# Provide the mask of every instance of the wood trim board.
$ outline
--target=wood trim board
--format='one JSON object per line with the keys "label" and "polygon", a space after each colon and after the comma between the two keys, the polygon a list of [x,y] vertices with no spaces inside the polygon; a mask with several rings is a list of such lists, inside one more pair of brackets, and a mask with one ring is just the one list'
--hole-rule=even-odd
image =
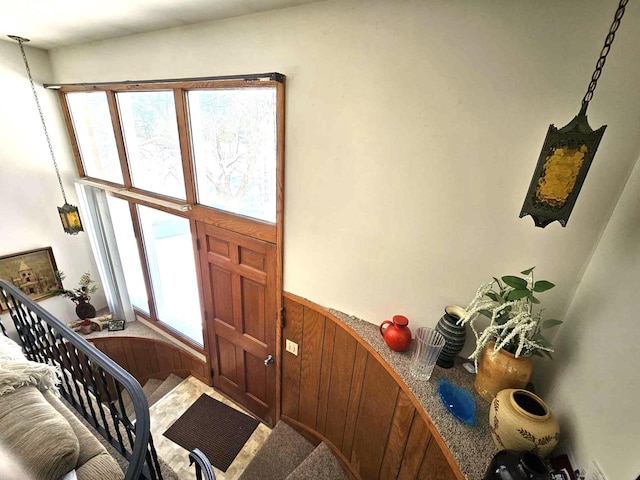
{"label": "wood trim board", "polygon": [[187,372],[203,382],[208,384],[208,377],[206,369],[206,363],[182,349],[167,342],[147,338],[119,336],[115,337],[97,337],[89,340],[94,346],[107,355],[136,378],[141,384],[150,378],[166,378],[170,373],[183,374]]}

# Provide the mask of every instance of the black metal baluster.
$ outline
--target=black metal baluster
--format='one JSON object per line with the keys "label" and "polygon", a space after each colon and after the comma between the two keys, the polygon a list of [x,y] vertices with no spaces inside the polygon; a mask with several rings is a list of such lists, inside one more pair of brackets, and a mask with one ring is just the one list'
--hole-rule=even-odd
{"label": "black metal baluster", "polygon": [[71,380],[75,388],[75,391],[80,408],[81,407],[83,416],[86,420],[88,418],[88,414],[83,399],[80,387],[78,384],[78,375],[75,367],[73,361],[70,351],[72,351],[77,358],[77,354],[75,354],[75,347],[69,343],[65,343],[65,348],[67,352],[68,364],[68,369],[71,376]]}
{"label": "black metal baluster", "polygon": [[[94,391],[94,395],[96,399],[98,409],[102,419],[104,428],[107,435],[107,439],[111,441],[113,437],[110,430],[104,410],[101,393],[99,388],[95,380],[94,370],[90,361],[86,355],[82,355],[87,373],[89,374],[89,378]],[[115,423],[113,427],[117,429],[117,425]]]}
{"label": "black metal baluster", "polygon": [[[39,352],[45,357],[45,363],[52,366],[57,367],[60,380],[57,386],[59,390],[64,388],[62,383],[63,379],[67,381],[66,375],[58,357],[59,357],[59,352],[55,346],[56,352],[54,352],[55,338],[53,335],[49,335],[48,328],[50,328],[47,323],[38,316],[37,317],[37,321],[34,321],[34,328],[38,333],[39,345],[40,343]],[[33,312],[28,313],[33,321]]]}
{"label": "black metal baluster", "polygon": [[59,344],[62,348],[63,353],[62,358],[64,368],[63,372],[68,382],[74,387],[69,389],[69,399],[79,412],[78,406],[84,409],[78,385],[75,379],[76,377],[73,366],[69,349],[72,345],[67,341],[63,341]]}
{"label": "black metal baluster", "polygon": [[64,365],[62,352],[61,354],[58,344],[57,336],[55,332],[51,326],[47,324],[47,328],[51,336],[52,340],[52,355],[55,357],[54,360],[58,365],[61,371],[62,381],[59,387],[64,398],[71,402],[75,405],[75,401],[72,394],[71,385]]}
{"label": "black metal baluster", "polygon": [[149,466],[150,468],[159,479],[162,479],[161,468],[159,463],[157,454],[156,450],[154,446],[153,439],[150,432],[149,439],[149,444],[148,451],[150,451],[153,462],[153,464]]}
{"label": "black metal baluster", "polygon": [[115,388],[120,408],[120,414],[127,420],[127,424],[123,424],[130,443],[131,448],[133,449],[134,441],[134,435],[133,437],[134,430],[134,426],[131,421],[127,417],[121,392],[121,390],[116,382]]}
{"label": "black metal baluster", "polygon": [[[115,402],[112,398],[110,391],[110,387],[105,373],[102,367],[98,366],[97,369],[103,387],[107,397],[109,410],[112,418],[115,432],[117,438],[119,451],[122,452],[126,450],[120,430],[120,418],[115,405]],[[112,382],[111,382],[115,389],[117,389],[117,385],[113,378],[111,378]],[[125,429],[126,431],[126,424]]]}
{"label": "black metal baluster", "polygon": [[[133,431],[135,430],[133,423],[129,418],[124,405],[124,400],[121,395],[121,389],[116,385],[114,380],[114,390],[116,393],[116,399],[112,400],[113,404],[114,413],[122,424],[124,428]],[[119,404],[120,410],[117,409]]]}
{"label": "black metal baluster", "polygon": [[[72,351],[73,352],[77,367],[80,374],[80,378],[76,379],[76,383],[81,382],[87,403],[89,407],[93,424],[97,428],[99,428],[99,424],[94,408],[93,403],[87,383],[87,378],[79,356],[76,348],[73,348]],[[84,417],[89,421],[90,420],[88,417]],[[84,356],[81,351],[80,355]]]}
{"label": "black metal baluster", "polygon": [[14,307],[12,311],[13,312],[12,316],[16,329],[21,340],[26,354],[27,359],[38,362],[38,358],[34,354],[36,347],[34,343],[34,338],[30,331],[22,309],[22,304],[16,301],[14,296],[11,295]]}
{"label": "black metal baluster", "polygon": [[158,476],[156,471],[155,470],[152,456],[152,452],[155,453],[155,449],[152,450],[150,446],[146,452],[146,457],[145,455],[146,461],[145,466],[147,467],[147,471],[150,478],[150,480],[158,480]]}
{"label": "black metal baluster", "polygon": [[50,356],[50,342],[49,342],[46,330],[44,326],[44,322],[39,316],[35,315],[35,318],[33,312],[29,310],[28,313],[30,319],[33,326],[32,328],[36,333],[36,341],[38,348],[38,352],[40,356],[44,360],[43,363],[49,364]]}
{"label": "black metal baluster", "polygon": [[33,351],[31,353],[34,361],[38,361],[42,363],[46,363],[46,358],[40,350],[38,343],[37,331],[30,321],[29,314],[30,313],[22,303],[20,306],[20,313],[24,323],[25,327],[25,333],[29,338],[31,342]]}
{"label": "black metal baluster", "polygon": [[[8,305],[6,294],[4,290],[4,289],[0,288],[0,299],[4,301],[5,305],[9,306]],[[0,322],[0,328],[2,332],[2,333],[5,337],[9,337],[6,330],[1,320]]]}

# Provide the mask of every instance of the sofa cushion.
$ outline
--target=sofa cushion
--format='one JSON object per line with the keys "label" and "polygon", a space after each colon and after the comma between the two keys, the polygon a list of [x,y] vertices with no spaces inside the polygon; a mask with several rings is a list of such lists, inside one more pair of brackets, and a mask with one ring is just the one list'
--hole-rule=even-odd
{"label": "sofa cushion", "polygon": [[37,480],[56,480],[76,467],[79,455],[79,443],[76,435],[67,420],[51,406],[36,387],[26,386],[17,389],[13,392],[0,397],[0,439],[5,449],[18,458],[23,467]]}
{"label": "sofa cushion", "polygon": [[102,453],[93,457],[82,465],[76,470],[77,480],[122,480],[124,476],[122,471],[111,455],[110,456],[105,449]]}
{"label": "sofa cushion", "polygon": [[50,392],[45,392],[44,397],[52,406],[55,410],[61,414],[71,427],[78,439],[79,445],[79,452],[76,469],[77,476],[79,480],[88,479],[113,480],[121,480],[124,474],[118,464],[89,429],[83,425],[73,413],[54,395]]}

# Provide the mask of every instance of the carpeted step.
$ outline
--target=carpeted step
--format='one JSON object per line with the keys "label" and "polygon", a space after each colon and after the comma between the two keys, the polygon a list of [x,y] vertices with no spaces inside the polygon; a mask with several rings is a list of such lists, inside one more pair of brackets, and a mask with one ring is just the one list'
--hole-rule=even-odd
{"label": "carpeted step", "polygon": [[250,463],[239,478],[239,480],[285,480],[303,461],[314,450],[314,446],[284,422],[279,422]]}
{"label": "carpeted step", "polygon": [[[148,401],[158,388],[163,384],[162,380],[152,378],[147,381],[143,387],[143,392]],[[135,419],[135,415],[131,399],[125,390],[122,394],[124,407],[129,419],[133,421]],[[151,405],[149,402],[149,406]]]}
{"label": "carpeted step", "polygon": [[286,477],[286,480],[348,480],[339,462],[328,446],[324,443],[321,443],[293,472]]}
{"label": "carpeted step", "polygon": [[152,394],[162,385],[163,381],[153,378],[152,378],[147,381],[143,387],[143,391],[145,395],[145,396],[148,400]]}
{"label": "carpeted step", "polygon": [[148,402],[150,407],[156,403],[176,387],[181,383],[182,383],[183,379],[175,374],[171,374],[149,395],[147,395]]}

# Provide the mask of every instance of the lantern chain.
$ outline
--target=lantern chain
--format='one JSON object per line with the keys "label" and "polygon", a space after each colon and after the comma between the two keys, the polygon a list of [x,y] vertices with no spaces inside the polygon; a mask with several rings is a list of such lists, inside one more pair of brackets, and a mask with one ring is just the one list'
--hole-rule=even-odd
{"label": "lantern chain", "polygon": [[43,114],[36,89],[35,88],[34,82],[28,62],[23,44],[23,42],[28,40],[20,37],[10,36],[12,39],[16,40],[19,44],[25,66],[40,118],[44,132],[54,166],[61,191],[65,204],[68,204],[61,177],[48,131]]}
{"label": "lantern chain", "polygon": [[585,114],[589,103],[592,99],[595,90],[613,42],[628,3],[628,0],[620,0],[618,8],[615,14],[614,19],[605,40],[605,43],[602,49],[586,93],[583,99],[580,114]]}

